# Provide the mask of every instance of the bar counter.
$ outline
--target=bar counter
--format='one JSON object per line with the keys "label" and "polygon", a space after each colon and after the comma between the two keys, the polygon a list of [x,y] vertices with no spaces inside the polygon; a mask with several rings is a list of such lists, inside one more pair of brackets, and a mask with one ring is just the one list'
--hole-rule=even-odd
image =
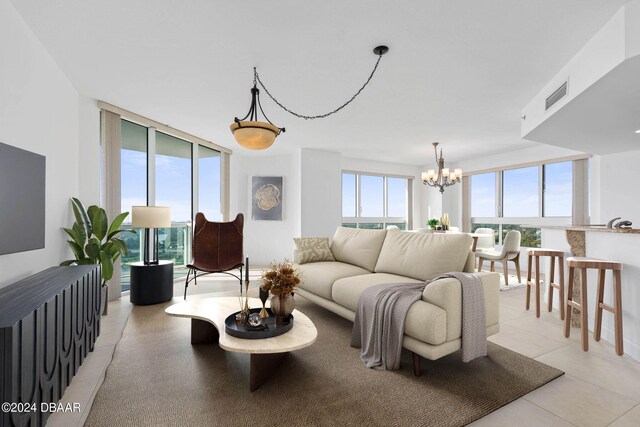
{"label": "bar counter", "polygon": [[[622,299],[623,325],[625,353],[635,359],[640,361],[640,229],[628,229],[606,228],[605,226],[580,225],[576,226],[535,226],[542,230],[542,247],[553,249],[563,250],[573,256],[584,256],[620,262],[624,265],[622,272]],[[593,331],[597,279],[595,270],[587,272],[589,329]],[[613,316],[605,313],[603,319],[602,337],[606,342],[614,343]],[[581,272],[578,268],[574,277],[574,300],[580,296],[580,288]],[[611,274],[606,274],[605,301],[612,302]],[[580,326],[580,317],[574,312],[571,321],[573,327]],[[589,339],[593,339],[592,333]]]}

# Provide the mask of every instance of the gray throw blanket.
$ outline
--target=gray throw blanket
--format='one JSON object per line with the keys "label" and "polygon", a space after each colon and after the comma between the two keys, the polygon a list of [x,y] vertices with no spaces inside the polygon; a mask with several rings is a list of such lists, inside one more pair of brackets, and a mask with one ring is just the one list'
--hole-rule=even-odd
{"label": "gray throw blanket", "polygon": [[368,368],[391,370],[399,368],[406,315],[412,304],[421,299],[424,289],[433,281],[444,278],[455,278],[462,283],[462,361],[468,362],[478,357],[487,355],[486,330],[486,318],[483,288],[480,278],[472,274],[459,272],[452,272],[443,274],[425,283],[385,284],[370,287],[363,291],[359,299],[353,328],[351,346],[361,348],[361,358]]}

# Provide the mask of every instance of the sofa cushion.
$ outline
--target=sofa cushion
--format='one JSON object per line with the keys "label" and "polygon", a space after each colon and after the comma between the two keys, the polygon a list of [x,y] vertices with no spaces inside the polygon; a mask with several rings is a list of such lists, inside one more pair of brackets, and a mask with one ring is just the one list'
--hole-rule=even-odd
{"label": "sofa cushion", "polygon": [[358,299],[361,294],[366,288],[377,285],[382,284],[415,283],[421,283],[422,281],[410,278],[392,274],[379,273],[373,274],[370,273],[353,277],[347,277],[336,281],[332,289],[332,297],[333,301],[355,312],[357,308]]}
{"label": "sofa cushion", "polygon": [[375,266],[383,243],[387,234],[387,230],[375,230],[338,227],[334,235],[331,246],[331,250],[336,260],[342,262],[355,265],[366,269],[370,272],[373,272]]}
{"label": "sofa cushion", "polygon": [[387,273],[400,275],[425,281],[433,278],[442,273],[456,271],[463,271],[471,248],[472,238],[466,234],[450,234],[438,233],[430,234],[403,232],[387,233],[374,272],[379,273]]}
{"label": "sofa cushion", "polygon": [[[447,329],[446,325],[447,313],[441,308],[424,301],[418,301],[412,305],[407,314],[405,325],[405,334],[422,341],[435,345],[443,343],[447,336]],[[422,281],[392,274],[378,273],[345,278],[335,281],[332,291],[333,301],[355,312],[357,308],[358,299],[364,290],[369,287],[381,284],[414,283],[421,283]]]}
{"label": "sofa cushion", "polygon": [[335,262],[320,262],[304,264],[293,264],[301,273],[301,283],[299,287],[318,296],[331,300],[332,298],[332,287],[335,281],[347,277],[369,274],[370,272],[360,267],[349,264],[333,261]]}
{"label": "sofa cushion", "polygon": [[293,238],[296,248],[296,262],[299,264],[303,264],[312,262],[331,261],[335,260],[330,249],[329,243],[329,239],[326,237],[315,238],[311,237],[306,237],[302,238]]}

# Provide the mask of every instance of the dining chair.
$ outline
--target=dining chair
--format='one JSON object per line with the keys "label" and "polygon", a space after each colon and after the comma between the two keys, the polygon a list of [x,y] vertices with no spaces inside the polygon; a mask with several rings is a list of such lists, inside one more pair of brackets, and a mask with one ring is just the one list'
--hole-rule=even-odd
{"label": "dining chair", "polygon": [[511,230],[507,232],[503,242],[502,250],[498,251],[494,250],[487,250],[479,253],[478,271],[482,271],[482,264],[485,259],[491,261],[491,271],[495,271],[495,262],[498,261],[502,262],[504,273],[505,285],[508,285],[508,261],[514,261],[518,279],[518,282],[521,282],[521,275],[519,262],[521,238],[521,233],[516,230]]}

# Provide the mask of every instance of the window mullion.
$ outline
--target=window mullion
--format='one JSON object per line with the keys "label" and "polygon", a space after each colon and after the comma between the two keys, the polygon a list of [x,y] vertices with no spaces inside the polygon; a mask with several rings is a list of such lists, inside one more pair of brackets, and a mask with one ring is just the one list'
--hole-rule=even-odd
{"label": "window mullion", "polygon": [[543,218],[544,214],[544,165],[539,165],[538,170],[538,204],[539,202],[538,209],[538,216]]}
{"label": "window mullion", "polygon": [[199,163],[199,145],[192,143],[192,162],[191,160],[192,168],[192,210],[191,214],[192,222],[195,222],[195,215],[199,210],[199,169],[198,171]]}
{"label": "window mullion", "polygon": [[502,217],[503,215],[503,172],[499,170],[496,174],[496,181],[495,185],[496,191],[495,198],[496,208],[495,206],[496,212],[496,217]]}
{"label": "window mullion", "polygon": [[388,217],[388,181],[387,177],[383,177],[383,217],[386,218]]}
{"label": "window mullion", "polygon": [[356,226],[357,228],[359,224],[359,220],[361,216],[361,197],[360,178],[360,174],[356,174],[356,213],[355,211],[356,219]]}

